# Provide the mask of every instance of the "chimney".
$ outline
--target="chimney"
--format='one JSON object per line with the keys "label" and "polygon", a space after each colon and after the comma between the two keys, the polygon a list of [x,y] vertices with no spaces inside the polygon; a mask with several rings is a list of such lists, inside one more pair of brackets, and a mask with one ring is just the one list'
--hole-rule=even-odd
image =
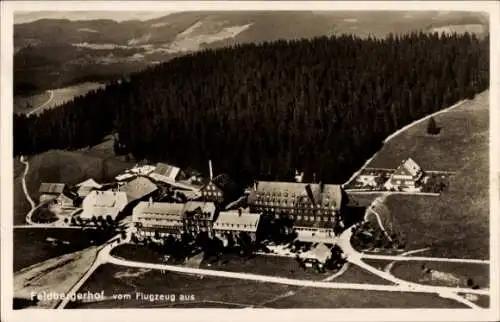
{"label": "chimney", "polygon": [[212,181],[213,177],[212,163],[210,159],[209,162],[209,173],[210,181]]}
{"label": "chimney", "polygon": [[302,171],[299,175],[298,170],[296,170],[296,173],[295,178],[296,182],[300,183],[302,182],[304,173]]}
{"label": "chimney", "polygon": [[149,197],[148,203],[150,207],[152,205],[153,201],[152,197]]}

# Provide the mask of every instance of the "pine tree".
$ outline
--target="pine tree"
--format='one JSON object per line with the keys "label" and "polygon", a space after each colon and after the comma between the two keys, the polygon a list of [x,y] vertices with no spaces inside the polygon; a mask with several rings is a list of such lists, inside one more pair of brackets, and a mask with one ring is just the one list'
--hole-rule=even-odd
{"label": "pine tree", "polygon": [[433,117],[431,117],[427,125],[427,133],[431,135],[435,135],[439,134],[440,130],[441,129],[437,126],[436,122]]}

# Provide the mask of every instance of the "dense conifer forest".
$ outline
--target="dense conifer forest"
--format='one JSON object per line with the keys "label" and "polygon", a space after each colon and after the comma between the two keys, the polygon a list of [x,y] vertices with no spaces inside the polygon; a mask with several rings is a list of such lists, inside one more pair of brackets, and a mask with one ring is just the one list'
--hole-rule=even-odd
{"label": "dense conifer forest", "polygon": [[14,116],[14,151],[16,155],[37,153],[50,149],[74,149],[96,144],[107,134],[116,133],[119,140],[116,145],[117,153],[131,153],[137,159],[160,160],[184,167],[195,167],[206,172],[208,158],[213,160],[216,172],[226,172],[241,183],[258,178],[291,179],[295,169],[304,170],[307,181],[314,177],[326,183],[342,183],[379,148],[384,138],[397,129],[415,120],[486,89],[489,85],[489,38],[479,39],[470,34],[442,36],[435,34],[414,33],[401,36],[390,36],[384,39],[362,39],[349,35],[302,40],[240,45],[236,47],[205,51],[181,57],[134,75],[128,79],[74,100],[58,108],[49,110],[38,116]]}

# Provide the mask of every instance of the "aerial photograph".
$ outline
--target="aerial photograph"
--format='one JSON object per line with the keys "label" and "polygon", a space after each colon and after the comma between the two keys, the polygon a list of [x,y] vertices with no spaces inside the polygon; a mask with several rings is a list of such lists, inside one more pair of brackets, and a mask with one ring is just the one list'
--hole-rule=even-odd
{"label": "aerial photograph", "polygon": [[483,11],[263,11],[15,11],[13,30],[13,307],[13,311],[33,308],[67,310],[142,308],[365,309],[443,309],[490,310],[490,291],[490,15]]}

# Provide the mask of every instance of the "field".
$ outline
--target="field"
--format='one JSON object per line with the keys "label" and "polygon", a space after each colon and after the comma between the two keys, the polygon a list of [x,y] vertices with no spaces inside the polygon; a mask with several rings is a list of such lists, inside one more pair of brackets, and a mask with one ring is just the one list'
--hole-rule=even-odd
{"label": "field", "polygon": [[[13,267],[15,272],[21,269],[48,259],[68,253],[83,249],[88,246],[88,239],[85,232],[72,229],[51,229],[29,228],[14,229],[13,238],[13,243],[15,251],[13,253]],[[52,238],[64,241],[70,242],[69,244],[59,243],[59,244],[46,241],[47,238]]]}
{"label": "field", "polygon": [[474,100],[468,101],[459,107],[434,117],[442,132],[434,138],[426,134],[427,122],[423,122],[409,129],[386,144],[368,167],[395,168],[404,158],[411,157],[426,170],[435,170],[456,171],[455,175],[451,176],[449,188],[438,197],[402,195],[392,195],[387,198],[386,204],[401,230],[405,233],[407,240],[407,249],[431,247],[429,254],[437,256],[473,258],[489,258],[489,158],[488,151],[489,115],[488,90],[476,96]]}
{"label": "field", "polygon": [[[395,276],[410,281],[417,282],[422,278],[421,267],[424,263],[429,269],[452,274],[461,279],[464,287],[468,278],[472,278],[475,284],[476,284],[481,288],[489,288],[489,265],[479,264],[458,263],[436,262],[421,262],[415,261],[413,262],[401,262],[394,265],[391,271]],[[439,281],[430,281],[426,282],[422,282],[423,284],[438,285],[444,285]]]}
{"label": "field", "polygon": [[375,284],[388,285],[393,285],[393,283],[371,273],[357,266],[358,265],[348,264],[347,270],[341,275],[335,278],[332,282],[353,283]]}
{"label": "field", "polygon": [[15,113],[26,113],[43,104],[49,100],[50,96],[49,91],[29,96],[14,96],[14,103],[13,107]]}
{"label": "field", "polygon": [[[219,262],[215,263],[202,262],[199,268],[225,271],[249,273],[263,275],[284,277],[297,279],[320,280],[332,275],[336,272],[328,271],[324,273],[317,273],[312,269],[303,270],[294,258],[279,257],[275,256],[264,256],[258,255],[250,259],[243,258],[238,255],[225,254]],[[151,250],[144,246],[126,245],[122,245],[112,250],[112,255],[132,260],[159,263],[164,263],[162,258],[163,254]]]}
{"label": "field", "polygon": [[401,161],[409,157],[413,158],[424,170],[458,171],[466,164],[472,161],[476,154],[487,154],[488,148],[487,144],[489,132],[489,90],[477,95],[474,100],[467,102],[452,110],[433,117],[441,131],[438,135],[434,136],[426,134],[427,120],[409,128],[385,144],[376,157],[368,164],[367,168],[388,168],[395,169],[400,165]]}
{"label": "field", "polygon": [[[462,308],[462,305],[453,301],[442,299],[435,295],[383,292],[374,291],[332,290],[294,287],[290,286],[232,279],[226,279],[211,277],[200,278],[196,276],[184,275],[174,273],[124,268],[107,264],[98,268],[88,281],[81,287],[80,292],[99,292],[103,291],[108,300],[91,303],[71,303],[72,308],[114,308],[181,307],[209,307],[224,307],[228,308],[239,307],[307,308],[421,308]],[[137,291],[150,294],[175,294],[177,299],[175,302],[168,301],[152,302],[134,298]],[[130,294],[133,299],[125,300],[112,300],[111,295],[120,293]],[[180,294],[193,296],[195,301],[179,302]]]}
{"label": "field", "polygon": [[[30,165],[29,171],[26,180],[27,188],[32,198],[37,202],[39,196],[38,191],[41,182],[59,182],[73,185],[91,177],[100,182],[107,182],[123,171],[133,166],[132,163],[125,162],[110,158],[106,159],[99,157],[89,156],[81,152],[75,152],[56,150],[52,150],[32,157],[28,160]],[[26,214],[30,208],[22,190],[22,172],[25,167],[16,160],[14,163],[14,213],[14,224],[24,224]]]}
{"label": "field", "polygon": [[[16,97],[14,100],[14,111],[18,113],[28,113],[34,111],[33,113],[39,113],[46,109],[50,109],[63,104],[78,96],[84,95],[89,92],[104,87],[105,85],[100,83],[86,82],[79,84],[55,89],[31,96],[23,97]],[[31,105],[33,108],[29,109],[25,109],[27,104]]]}
{"label": "field", "polygon": [[[97,247],[90,247],[90,248],[77,252],[50,259],[18,271],[14,276],[14,296],[18,298],[31,298],[31,292],[38,293],[44,291],[62,293],[67,293],[78,280],[90,267],[95,259],[97,251]],[[51,308],[57,304],[58,300],[50,300],[41,300],[37,305],[38,307]]]}

